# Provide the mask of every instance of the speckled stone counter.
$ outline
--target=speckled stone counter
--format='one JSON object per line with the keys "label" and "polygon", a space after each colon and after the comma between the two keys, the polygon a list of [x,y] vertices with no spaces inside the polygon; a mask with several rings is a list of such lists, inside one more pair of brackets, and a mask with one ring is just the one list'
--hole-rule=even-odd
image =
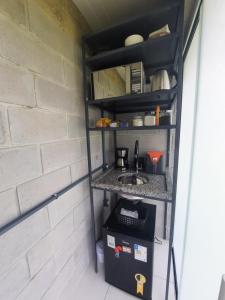
{"label": "speckled stone counter", "polygon": [[148,178],[148,183],[141,185],[129,185],[123,184],[118,181],[118,177],[123,174],[127,173],[131,173],[131,171],[126,172],[122,172],[115,169],[111,169],[106,172],[100,175],[92,181],[92,187],[118,192],[125,194],[133,194],[140,197],[152,199],[171,200],[171,183],[167,172],[165,176],[163,175],[155,175],[143,173],[140,172],[139,175],[143,175]]}

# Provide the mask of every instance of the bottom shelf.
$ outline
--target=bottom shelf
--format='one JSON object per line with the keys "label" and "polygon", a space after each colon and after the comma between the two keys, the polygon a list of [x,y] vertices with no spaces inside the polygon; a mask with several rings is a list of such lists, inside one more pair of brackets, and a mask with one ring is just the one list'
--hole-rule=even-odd
{"label": "bottom shelf", "polygon": [[[117,300],[124,299],[129,300],[138,299],[131,295],[113,286],[112,286],[105,282],[104,269],[104,264],[98,263],[98,269],[99,271],[97,275],[93,269],[92,265],[88,268],[78,282],[75,280],[71,281],[71,289],[76,293],[77,299],[96,299]],[[168,241],[162,239],[162,245],[155,244],[155,251],[153,273],[153,284],[152,299],[157,300],[165,300],[167,267],[166,269],[168,254]],[[169,300],[172,300],[176,299],[174,286],[173,273],[171,268],[170,284],[169,295]]]}

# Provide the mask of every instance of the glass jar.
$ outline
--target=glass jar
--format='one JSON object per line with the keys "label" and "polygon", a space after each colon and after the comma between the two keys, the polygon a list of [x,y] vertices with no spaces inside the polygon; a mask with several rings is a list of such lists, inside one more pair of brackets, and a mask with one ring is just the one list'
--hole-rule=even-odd
{"label": "glass jar", "polygon": [[135,116],[133,119],[133,125],[134,127],[138,127],[143,126],[143,117],[141,116]]}

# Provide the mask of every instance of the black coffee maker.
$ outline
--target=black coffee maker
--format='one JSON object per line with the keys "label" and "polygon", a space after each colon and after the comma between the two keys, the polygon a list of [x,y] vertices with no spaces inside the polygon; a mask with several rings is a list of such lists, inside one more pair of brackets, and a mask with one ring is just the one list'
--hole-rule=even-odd
{"label": "black coffee maker", "polygon": [[115,158],[116,164],[116,168],[121,170],[122,171],[126,171],[128,168],[128,153],[129,149],[127,148],[116,148]]}

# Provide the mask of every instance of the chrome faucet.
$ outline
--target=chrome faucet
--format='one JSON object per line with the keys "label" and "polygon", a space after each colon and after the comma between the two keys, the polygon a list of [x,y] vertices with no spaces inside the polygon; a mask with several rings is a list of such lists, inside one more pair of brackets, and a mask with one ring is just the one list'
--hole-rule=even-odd
{"label": "chrome faucet", "polygon": [[138,165],[139,151],[139,142],[137,139],[135,142],[134,158],[134,162],[136,174],[138,174]]}

